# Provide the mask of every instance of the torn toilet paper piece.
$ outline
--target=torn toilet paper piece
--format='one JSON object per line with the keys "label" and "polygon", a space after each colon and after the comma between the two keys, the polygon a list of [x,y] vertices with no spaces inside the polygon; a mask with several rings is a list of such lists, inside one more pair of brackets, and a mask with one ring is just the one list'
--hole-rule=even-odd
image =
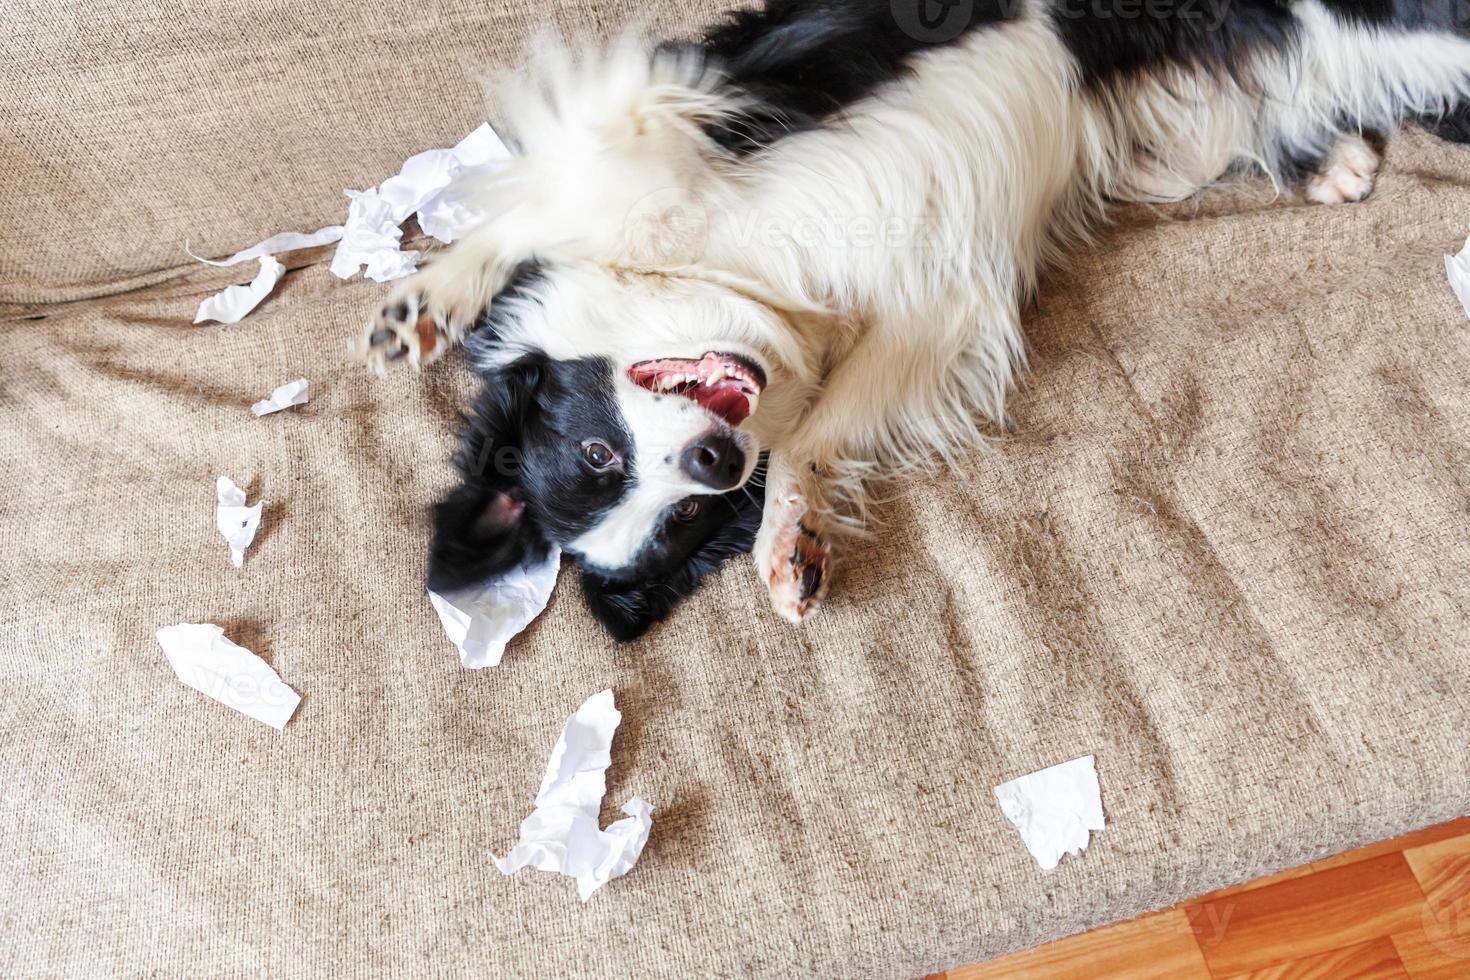
{"label": "torn toilet paper piece", "polygon": [[337,277],[347,279],[364,270],[365,276],[381,283],[414,273],[421,253],[400,250],[401,224],[415,212],[423,232],[448,244],[482,220],[483,215],[454,183],[472,170],[487,168],[509,157],[509,152],[488,124],[483,124],[450,149],[432,149],[408,158],[397,175],[384,181],[379,188],[345,192],[351,201],[345,225],[331,225],[310,233],[283,232],[221,260],[209,260],[194,254],[185,241],[185,252],[197,260],[215,266],[230,266],[252,259],[260,259],[261,271],[250,284],[231,286],[201,302],[194,323],[212,320],[235,324],[268,296],[286,272],[283,266],[272,257],[276,253],[340,242],[329,267]]}
{"label": "torn toilet paper piece", "polygon": [[344,235],[331,263],[331,271],[340,278],[350,278],[365,266],[364,275],[381,283],[415,272],[420,255],[418,251],[400,251],[401,224],[416,213],[421,229],[427,234],[449,244],[484,218],[455,183],[470,170],[484,168],[508,157],[507,149],[486,123],[481,125],[452,148],[428,150],[408,158],[396,176],[384,180],[378,188],[346,192],[351,201]]}
{"label": "torn toilet paper piece", "polygon": [[1470,317],[1470,237],[1467,237],[1464,249],[1455,256],[1445,255],[1446,270],[1452,289],[1460,300],[1468,317]]}
{"label": "torn toilet paper piece", "polygon": [[1091,831],[1104,829],[1105,824],[1094,757],[1089,755],[1011,780],[995,788],[994,792],[1003,812],[1020,833],[1027,848],[1043,870],[1053,870],[1065,854],[1080,854],[1088,845]]}
{"label": "torn toilet paper piece", "polygon": [[[482,124],[452,148],[428,150],[410,157],[401,168],[399,174],[382,182],[377,193],[390,207],[394,219],[400,223],[416,213],[421,227],[428,234],[448,244],[483,217],[453,185],[465,173],[508,158],[508,151],[488,124]],[[460,220],[468,215],[468,225]]]}
{"label": "torn toilet paper piece", "polygon": [[615,706],[611,688],[590,697],[568,720],[551,754],[533,811],[520,825],[520,840],[503,859],[491,857],[498,869],[508,875],[526,866],[575,878],[581,900],[585,902],[599,887],[630,870],[642,852],[650,832],[652,807],[636,795],[621,807],[626,817],[611,823],[605,831],[598,828],[599,812],[606,789],[605,779],[613,736],[622,718]]}
{"label": "torn toilet paper piece", "polygon": [[346,192],[351,201],[343,237],[331,261],[330,271],[339,278],[347,280],[361,271],[375,282],[386,282],[415,272],[420,253],[416,251],[401,251],[399,247],[402,232],[399,226],[401,219],[395,219],[391,205],[374,190]]}
{"label": "torn toilet paper piece", "polygon": [[250,259],[259,259],[261,268],[256,278],[249,284],[232,286],[205,299],[198,308],[194,323],[212,320],[229,324],[236,323],[255,308],[273,290],[285,273],[285,267],[272,257],[277,253],[338,242],[343,234],[343,226],[329,226],[312,233],[287,232],[278,234],[221,260],[206,259],[192,252],[186,240],[185,253],[199,262],[218,267],[228,267]]}
{"label": "torn toilet paper piece", "polygon": [[217,267],[228,267],[247,260],[295,250],[319,246],[339,241],[343,234],[343,226],[337,225],[325,227],[311,233],[289,232],[280,233],[221,260],[213,260],[202,257],[192,252],[186,239],[184,252],[197,261]]}
{"label": "torn toilet paper piece", "polygon": [[172,668],[181,682],[205,695],[281,731],[302,700],[264,660],[225,637],[221,627],[211,624],[181,623],[157,630],[156,636]]}
{"label": "torn toilet paper piece", "polygon": [[469,668],[493,667],[500,663],[508,641],[524,630],[546,607],[556,582],[560,565],[560,550],[553,545],[545,561],[517,567],[499,579],[444,595],[429,591],[428,595],[448,635],[459,650],[462,666]]}
{"label": "torn toilet paper piece", "polygon": [[232,564],[239,569],[243,564],[244,550],[251,544],[258,530],[264,501],[260,501],[249,507],[245,506],[246,495],[229,477],[221,476],[217,480],[217,527],[229,545]]}
{"label": "torn toilet paper piece", "polygon": [[407,159],[397,176],[384,181],[379,188],[379,194],[391,204],[398,221],[406,220],[410,214],[416,214],[421,229],[427,234],[447,244],[452,242],[482,220],[483,215],[454,184],[468,172],[509,158],[508,150],[488,124],[482,124],[452,148],[426,151]]}
{"label": "torn toilet paper piece", "polygon": [[211,320],[226,324],[236,323],[255,308],[275,287],[285,273],[285,267],[270,255],[259,256],[260,268],[254,280],[247,284],[230,286],[220,292],[210,296],[200,303],[193,322],[199,323]]}
{"label": "torn toilet paper piece", "polygon": [[282,385],[273,390],[269,397],[255,403],[250,408],[253,415],[259,417],[281,411],[291,407],[307,403],[309,382],[304,377]]}

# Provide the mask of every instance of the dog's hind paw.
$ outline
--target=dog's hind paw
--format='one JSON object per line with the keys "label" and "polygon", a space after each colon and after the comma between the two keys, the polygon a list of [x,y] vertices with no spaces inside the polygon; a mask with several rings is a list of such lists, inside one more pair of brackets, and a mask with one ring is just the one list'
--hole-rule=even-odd
{"label": "dog's hind paw", "polygon": [[1316,203],[1327,204],[1355,203],[1363,201],[1371,194],[1382,159],[1378,151],[1361,136],[1345,136],[1327,155],[1318,171],[1307,179],[1304,190],[1307,199]]}

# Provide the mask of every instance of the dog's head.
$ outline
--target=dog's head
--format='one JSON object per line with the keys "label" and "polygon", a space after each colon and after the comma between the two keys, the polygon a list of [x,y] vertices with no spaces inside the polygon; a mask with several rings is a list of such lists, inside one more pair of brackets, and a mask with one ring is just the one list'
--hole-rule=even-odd
{"label": "dog's head", "polygon": [[725,559],[749,550],[758,527],[763,495],[755,476],[765,444],[758,424],[764,396],[782,373],[777,361],[761,350],[750,330],[691,328],[689,316],[712,312],[689,298],[721,306],[726,324],[740,321],[739,300],[715,300],[702,288],[685,289],[569,270],[542,269],[498,299],[470,346],[485,383],[467,421],[457,465],[463,482],[436,507],[428,586],[441,592],[492,578],[558,545],[582,566],[584,591],[594,614],[618,639],[632,639],[660,619]]}

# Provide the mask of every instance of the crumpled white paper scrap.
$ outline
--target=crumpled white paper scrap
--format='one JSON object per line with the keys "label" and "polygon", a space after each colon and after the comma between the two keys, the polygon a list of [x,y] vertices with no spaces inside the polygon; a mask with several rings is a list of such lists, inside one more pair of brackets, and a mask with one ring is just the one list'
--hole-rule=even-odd
{"label": "crumpled white paper scrap", "polygon": [[462,666],[469,668],[493,667],[500,663],[508,642],[526,628],[546,607],[555,585],[560,567],[560,550],[553,544],[545,561],[517,567],[499,579],[444,595],[429,591],[429,598],[450,638],[459,650]]}
{"label": "crumpled white paper scrap", "polygon": [[401,251],[399,247],[402,232],[399,226],[402,219],[395,219],[392,205],[372,189],[364,191],[345,191],[351,200],[344,235],[331,261],[330,271],[340,279],[351,278],[366,266],[365,275],[375,281],[384,282],[410,274],[415,271],[420,253],[414,250]]}
{"label": "crumpled white paper scrap", "polygon": [[284,275],[285,268],[272,257],[276,253],[340,242],[329,267],[342,280],[362,272],[374,281],[385,282],[414,273],[421,253],[401,250],[401,224],[415,212],[424,233],[449,244],[483,219],[483,215],[454,184],[469,171],[488,167],[510,155],[489,124],[482,124],[452,148],[428,150],[408,158],[397,175],[366,191],[344,191],[351,201],[345,225],[328,226],[311,233],[283,232],[219,261],[196,256],[185,241],[185,252],[197,260],[215,266],[230,266],[251,259],[260,259],[261,271],[251,283],[231,286],[201,302],[194,323],[212,320],[234,324],[254,309],[269,294]]}
{"label": "crumpled white paper scrap", "polygon": [[445,243],[451,243],[483,219],[483,213],[476,209],[454,185],[464,174],[508,158],[508,150],[488,124],[482,124],[451,149],[426,151],[408,159],[398,175],[383,182],[378,192],[393,205],[395,215],[402,221],[411,213],[416,213],[420,227],[427,234]]}
{"label": "crumpled white paper scrap", "polygon": [[1468,317],[1470,317],[1470,237],[1467,237],[1464,249],[1455,256],[1445,255],[1446,270],[1452,289],[1460,300]]}
{"label": "crumpled white paper scrap", "polygon": [[211,320],[226,324],[236,323],[250,312],[270,293],[285,274],[285,267],[272,256],[262,254],[259,258],[260,269],[255,278],[248,284],[234,285],[208,297],[199,304],[193,323],[199,323]]}
{"label": "crumpled white paper scrap", "polygon": [[217,527],[229,545],[232,564],[239,569],[243,564],[244,550],[251,544],[258,530],[264,501],[260,501],[252,506],[245,506],[246,495],[232,480],[224,476],[219,476],[216,483],[217,497]]}
{"label": "crumpled white paper scrap", "polygon": [[628,815],[603,830],[598,828],[599,812],[606,790],[605,775],[610,763],[611,742],[622,717],[615,707],[611,688],[592,696],[569,718],[548,762],[533,813],[520,824],[520,839],[503,860],[491,856],[498,870],[508,875],[526,866],[575,878],[581,900],[585,902],[599,887],[630,870],[642,852],[650,832],[652,807],[636,795],[623,805],[622,812]]}
{"label": "crumpled white paper scrap", "polygon": [[1104,830],[1105,823],[1094,757],[1090,755],[1025,775],[995,787],[994,793],[1004,814],[1019,831],[1027,848],[1043,870],[1052,871],[1066,854],[1080,854],[1088,845],[1091,831]]}
{"label": "crumpled white paper scrap", "polygon": [[483,214],[473,207],[454,183],[469,171],[487,166],[508,156],[507,150],[488,124],[483,124],[450,149],[430,149],[407,159],[396,176],[386,179],[375,189],[345,192],[352,201],[343,237],[331,264],[331,271],[340,278],[350,278],[365,266],[365,275],[381,283],[415,272],[420,255],[416,250],[400,251],[401,230],[399,225],[416,213],[423,232],[448,244],[483,219]]}
{"label": "crumpled white paper scrap", "polygon": [[221,627],[211,624],[182,623],[157,630],[156,636],[172,668],[182,683],[248,716],[281,730],[299,705],[300,696],[282,681],[276,671],[256,655],[226,638]]}
{"label": "crumpled white paper scrap", "polygon": [[199,306],[194,323],[213,320],[225,323],[236,323],[255,308],[274,288],[284,275],[285,269],[273,256],[277,253],[327,244],[342,239],[343,226],[329,226],[312,233],[287,232],[278,234],[221,260],[210,260],[194,254],[185,241],[185,252],[197,261],[217,267],[227,267],[252,259],[260,259],[261,271],[250,284],[232,286],[205,299]]}
{"label": "crumpled white paper scrap", "polygon": [[277,387],[267,398],[253,404],[250,409],[253,415],[259,417],[281,411],[291,407],[307,403],[309,382],[306,378],[300,378]]}
{"label": "crumpled white paper scrap", "polygon": [[431,208],[437,200],[444,197],[446,189],[467,170],[483,166],[508,155],[507,150],[488,124],[482,124],[452,148],[427,150],[407,159],[397,175],[382,182],[379,188],[379,195],[390,204],[396,218],[402,222],[411,214]]}

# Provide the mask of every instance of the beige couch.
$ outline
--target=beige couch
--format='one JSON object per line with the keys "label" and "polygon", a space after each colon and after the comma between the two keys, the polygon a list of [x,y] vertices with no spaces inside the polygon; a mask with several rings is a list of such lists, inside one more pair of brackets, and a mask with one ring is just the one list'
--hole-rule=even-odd
{"label": "beige couch", "polygon": [[[384,289],[331,277],[322,252],[294,254],[281,290],[238,327],[190,325],[201,297],[249,274],[189,264],[181,244],[219,255],[284,229],[310,230],[342,216],[342,188],[375,184],[413,151],[452,143],[481,119],[474,73],[512,61],[540,8],[299,0],[191,5],[24,0],[7,9],[0,73],[0,464],[4,538],[0,619],[0,959],[9,974],[156,973],[599,975],[905,976],[988,957],[1470,810],[1470,341],[1440,261],[1470,233],[1470,153],[1411,132],[1393,141],[1379,192],[1366,205],[1331,209],[1274,202],[1257,182],[1169,211],[1134,210],[1047,289],[1029,319],[1034,371],[1015,407],[1016,432],[953,473],[898,486],[874,542],[850,553],[826,611],[800,630],[776,622],[747,563],[738,562],[639,644],[613,647],[567,586],[497,670],[462,671],[421,590],[428,504],[448,482],[455,415],[472,386],[462,361],[378,382],[345,357],[345,344]],[[635,792],[656,805],[653,836],[639,865],[582,907],[569,881],[531,872],[505,879],[488,862],[512,842],[564,716],[602,686],[613,686],[626,718],[615,745],[608,810]],[[177,684],[152,635],[176,621],[213,621],[269,660],[306,700],[280,735]],[[1083,856],[1041,873],[991,798],[997,782],[1084,753],[1096,754],[1109,824]],[[213,478],[222,472],[270,502],[243,571],[231,569],[213,523]],[[246,406],[299,374],[314,385],[306,408],[256,421]],[[600,31],[626,19],[622,2],[554,11]],[[707,19],[703,0],[661,17],[660,31]]]}

